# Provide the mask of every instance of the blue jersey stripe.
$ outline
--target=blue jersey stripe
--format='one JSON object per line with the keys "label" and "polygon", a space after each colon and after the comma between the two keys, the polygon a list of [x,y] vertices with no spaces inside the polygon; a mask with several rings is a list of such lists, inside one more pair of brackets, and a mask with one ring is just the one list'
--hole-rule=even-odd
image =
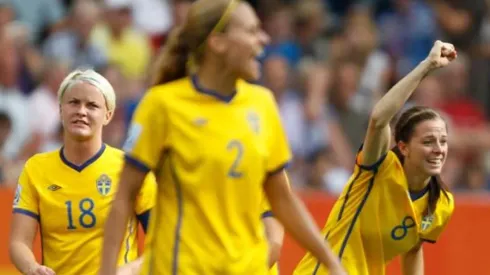
{"label": "blue jersey stripe", "polygon": [[267,173],[268,176],[271,176],[283,171],[283,170],[288,168],[290,164],[290,161],[288,161],[282,164],[278,167]]}
{"label": "blue jersey stripe", "polygon": [[265,218],[270,217],[274,217],[273,212],[269,210],[270,211],[266,211],[262,213],[261,217],[262,219]]}
{"label": "blue jersey stripe", "polygon": [[13,213],[16,213],[25,215],[31,217],[35,219],[39,222],[40,220],[40,216],[37,214],[28,210],[18,208],[14,208],[13,211]]}
{"label": "blue jersey stripe", "polygon": [[125,154],[125,159],[126,163],[128,163],[134,166],[138,169],[142,171],[143,172],[147,173],[151,170],[147,165],[133,157],[127,154]]}
{"label": "blue jersey stripe", "polygon": [[169,153],[170,169],[171,173],[176,189],[178,214],[177,215],[177,224],[175,230],[174,245],[173,252],[172,275],[178,275],[178,260],[180,244],[181,232],[183,216],[183,196],[180,182],[177,175],[172,163],[172,158]]}

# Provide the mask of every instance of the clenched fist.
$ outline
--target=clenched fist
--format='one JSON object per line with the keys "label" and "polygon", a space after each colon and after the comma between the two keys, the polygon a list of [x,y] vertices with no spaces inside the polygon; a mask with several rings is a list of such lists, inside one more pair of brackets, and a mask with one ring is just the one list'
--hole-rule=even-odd
{"label": "clenched fist", "polygon": [[452,44],[443,42],[439,40],[437,40],[431,50],[427,58],[426,59],[429,63],[432,69],[440,68],[446,66],[457,57],[457,52]]}

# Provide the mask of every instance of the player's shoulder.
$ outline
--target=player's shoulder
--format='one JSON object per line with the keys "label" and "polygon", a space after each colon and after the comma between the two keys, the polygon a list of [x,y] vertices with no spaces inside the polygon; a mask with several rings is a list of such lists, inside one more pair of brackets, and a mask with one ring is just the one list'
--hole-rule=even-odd
{"label": "player's shoulder", "polygon": [[238,84],[239,89],[246,90],[246,92],[252,96],[257,97],[261,99],[274,100],[274,96],[272,91],[266,87],[257,83],[254,83],[243,80],[241,80]]}
{"label": "player's shoulder", "polygon": [[113,147],[109,145],[105,144],[105,148],[103,154],[103,162],[111,165],[122,165],[124,161],[124,153],[125,152],[120,149]]}
{"label": "player's shoulder", "polygon": [[105,144],[104,146],[105,146],[104,154],[110,157],[121,158],[125,157],[124,156],[124,152],[121,149],[113,147],[109,145]]}
{"label": "player's shoulder", "polygon": [[[358,152],[356,159],[356,165],[360,167],[361,169],[369,171],[378,171],[388,172],[392,170],[395,171],[401,171],[402,167],[401,161],[398,156],[393,150],[389,150],[377,160],[374,164],[366,166],[367,165],[361,165],[362,160],[363,156],[363,145],[361,145]],[[398,167],[400,169],[394,169]]]}
{"label": "player's shoulder", "polygon": [[454,209],[455,205],[455,202],[453,194],[450,191],[446,190],[441,190],[439,203],[438,208],[440,204],[442,208],[446,211],[452,213]]}
{"label": "player's shoulder", "polygon": [[168,82],[164,84],[157,85],[150,87],[145,95],[145,97],[149,98],[153,101],[163,103],[165,102],[186,94],[186,92],[192,92],[193,88],[189,79],[189,77],[185,77],[172,81]]}
{"label": "player's shoulder", "polygon": [[246,97],[246,101],[258,107],[263,109],[267,112],[268,111],[277,109],[277,105],[276,100],[272,91],[266,87],[256,83],[252,83],[242,80],[238,84],[238,89],[244,92],[244,96]]}
{"label": "player's shoulder", "polygon": [[61,152],[60,149],[56,149],[58,150],[54,150],[35,154],[28,159],[25,164],[25,169],[31,169],[40,166],[44,167],[49,166],[49,165],[59,161]]}

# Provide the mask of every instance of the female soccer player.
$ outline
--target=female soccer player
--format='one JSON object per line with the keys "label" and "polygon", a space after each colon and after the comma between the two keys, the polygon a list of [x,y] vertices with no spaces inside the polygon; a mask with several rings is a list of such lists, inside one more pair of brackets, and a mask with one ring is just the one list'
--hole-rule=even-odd
{"label": "female soccer player", "polygon": [[155,171],[158,184],[158,199],[152,216],[151,231],[154,235],[146,253],[143,274],[226,274],[267,274],[267,244],[260,218],[264,188],[275,216],[293,236],[336,274],[343,274],[337,258],[330,251],[307,211],[290,189],[284,168],[291,156],[280,120],[279,114],[271,92],[262,87],[245,82],[258,80],[261,68],[257,59],[269,39],[261,29],[258,18],[249,4],[236,0],[199,0],[193,3],[185,23],[166,44],[151,88],[142,100],[135,113],[125,146],[126,164],[121,177],[122,181],[110,215],[104,243],[101,275],[115,275],[116,260],[124,232],[124,226],[144,177],[151,170]]}
{"label": "female soccer player", "polygon": [[[349,274],[369,275],[384,274],[387,263],[398,255],[402,256],[403,275],[423,274],[424,267],[422,247],[423,242],[434,243],[445,228],[453,212],[454,204],[452,195],[446,190],[439,176],[448,151],[446,124],[438,113],[426,107],[413,107],[402,113],[396,125],[394,134],[396,146],[389,151],[391,136],[389,122],[402,107],[424,77],[434,69],[448,65],[457,56],[453,45],[436,41],[427,58],[388,92],[374,107],[363,146],[358,154],[354,173],[345,189],[332,210],[323,231],[326,241],[331,244]],[[295,270],[294,275],[329,274],[326,267],[320,266],[311,254],[307,254]]]}
{"label": "female soccer player", "polygon": [[[64,146],[59,150],[35,155],[28,160],[20,177],[14,201],[13,218],[11,230],[10,245],[11,260],[22,274],[35,275],[63,274],[84,275],[96,274],[100,265],[100,250],[102,243],[104,225],[116,190],[124,160],[122,151],[105,145],[102,141],[102,128],[110,122],[114,112],[116,98],[113,88],[105,78],[91,70],[73,72],[66,77],[60,86],[58,93],[62,123],[64,128],[63,136]],[[136,240],[138,220],[146,230],[149,211],[153,207],[156,188],[154,175],[148,174],[135,206],[131,211],[129,222],[124,226],[125,234],[124,247],[118,255],[120,265],[131,262],[137,258],[137,245]],[[42,263],[37,263],[31,248],[39,225],[41,234],[42,250]]]}

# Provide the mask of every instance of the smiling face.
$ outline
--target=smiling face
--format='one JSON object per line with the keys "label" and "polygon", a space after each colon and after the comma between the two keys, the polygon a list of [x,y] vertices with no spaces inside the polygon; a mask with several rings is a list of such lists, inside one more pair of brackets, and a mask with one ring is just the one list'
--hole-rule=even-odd
{"label": "smiling face", "polygon": [[400,141],[399,146],[403,155],[404,155],[406,164],[415,167],[415,170],[427,176],[432,176],[439,175],[445,162],[448,150],[446,122],[439,118],[419,122],[414,128],[413,134],[407,143]]}
{"label": "smiling face", "polygon": [[62,121],[64,128],[64,134],[67,138],[71,138],[80,141],[86,141],[95,138],[101,137],[102,133],[102,129],[104,125],[108,124],[112,116],[112,112],[109,112],[106,106],[106,101],[102,93],[93,85],[83,82],[77,82],[67,89],[62,98],[60,104],[60,112]]}
{"label": "smiling face", "polygon": [[440,174],[443,166],[447,157],[448,149],[447,139],[448,141],[447,125],[440,115],[431,109],[426,107],[415,106],[404,112],[400,117],[395,127],[395,140],[400,151],[404,159],[404,166],[411,171],[415,171],[419,176],[426,177],[435,176]]}

